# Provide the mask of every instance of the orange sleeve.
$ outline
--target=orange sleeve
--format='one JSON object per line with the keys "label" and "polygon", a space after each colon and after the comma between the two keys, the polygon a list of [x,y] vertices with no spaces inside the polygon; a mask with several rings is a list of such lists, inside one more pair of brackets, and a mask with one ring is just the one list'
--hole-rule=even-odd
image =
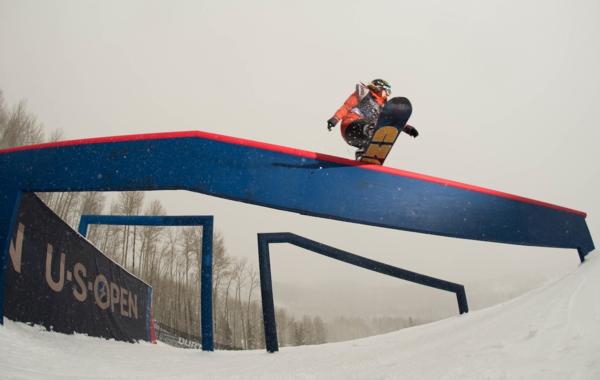
{"label": "orange sleeve", "polygon": [[342,120],[348,113],[352,109],[358,105],[359,101],[358,93],[356,91],[351,94],[340,108],[335,112],[334,117],[338,119],[338,120]]}

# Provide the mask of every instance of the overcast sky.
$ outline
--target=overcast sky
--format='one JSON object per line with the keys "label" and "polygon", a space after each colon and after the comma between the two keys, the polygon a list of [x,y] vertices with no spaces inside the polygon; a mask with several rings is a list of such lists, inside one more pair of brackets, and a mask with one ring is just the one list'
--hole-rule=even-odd
{"label": "overcast sky", "polygon": [[[600,219],[598,152],[600,109],[600,2],[595,0],[565,1],[300,1],[0,1],[0,87],[9,105],[26,98],[30,109],[49,130],[61,128],[68,139],[138,133],[201,130],[352,158],[354,150],[344,144],[338,130],[328,133],[324,124],[359,82],[381,77],[392,83],[394,95],[407,96],[415,108],[410,122],[422,133],[416,140],[402,134],[385,165],[487,187],[586,211],[593,238],[597,238]],[[527,276],[531,273],[557,275],[578,266],[577,252],[464,241],[317,219],[184,192],[156,192],[148,197],[161,199],[172,214],[213,214],[230,252],[256,262],[256,232],[290,231],[370,258],[460,283],[494,277]],[[320,283],[364,285],[397,283],[295,249],[282,247],[272,250],[274,280],[298,284]]]}

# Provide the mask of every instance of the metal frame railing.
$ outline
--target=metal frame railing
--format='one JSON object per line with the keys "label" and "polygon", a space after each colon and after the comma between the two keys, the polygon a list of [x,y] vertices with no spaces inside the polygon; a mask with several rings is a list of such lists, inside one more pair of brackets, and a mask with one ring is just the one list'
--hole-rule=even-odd
{"label": "metal frame railing", "polygon": [[271,273],[269,244],[280,243],[288,243],[343,262],[383,274],[415,283],[455,293],[457,298],[459,314],[468,313],[468,305],[465,290],[463,285],[436,278],[407,270],[350,253],[309,239],[292,233],[258,233],[258,247],[260,279],[266,350],[272,353],[278,351],[277,329],[276,325]]}

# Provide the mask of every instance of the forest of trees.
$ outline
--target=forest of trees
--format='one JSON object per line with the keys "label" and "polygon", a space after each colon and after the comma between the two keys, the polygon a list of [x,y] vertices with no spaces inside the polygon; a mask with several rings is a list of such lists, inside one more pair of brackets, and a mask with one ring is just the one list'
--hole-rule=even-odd
{"label": "forest of trees", "polygon": [[[97,248],[153,287],[154,318],[163,324],[190,335],[199,335],[200,283],[200,249],[203,236],[199,227],[90,226],[88,237]],[[216,231],[213,243],[213,304],[214,333],[216,346],[240,349],[264,348],[264,336],[261,305],[259,298],[259,279],[256,267],[245,260],[237,258],[227,252],[223,235]],[[283,309],[277,309],[276,314],[280,346],[315,344],[361,337],[390,331],[411,325],[415,322],[396,318],[362,319],[339,318],[325,323],[319,316],[295,316]],[[84,214],[137,215],[167,215],[167,211],[158,199],[148,199],[146,193],[138,191],[110,194],[95,192],[42,193],[38,195],[56,214],[74,228],[78,225],[80,216]],[[64,135],[58,130],[46,135],[43,126],[27,109],[26,102],[22,101],[12,107],[7,106],[0,90],[0,149],[62,139]]]}

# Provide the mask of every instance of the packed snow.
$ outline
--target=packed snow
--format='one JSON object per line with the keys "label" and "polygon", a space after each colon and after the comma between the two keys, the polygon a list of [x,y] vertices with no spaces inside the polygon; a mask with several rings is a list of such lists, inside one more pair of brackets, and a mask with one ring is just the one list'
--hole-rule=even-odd
{"label": "packed snow", "polygon": [[197,350],[179,349],[161,344],[131,344],[78,335],[63,335],[8,320],[0,330],[0,379],[300,379],[600,379],[600,258],[593,252],[579,268],[556,282],[499,305],[425,325],[409,328],[388,334],[352,341],[314,346],[285,347],[273,355],[261,350],[241,352],[219,351],[210,353]]}

